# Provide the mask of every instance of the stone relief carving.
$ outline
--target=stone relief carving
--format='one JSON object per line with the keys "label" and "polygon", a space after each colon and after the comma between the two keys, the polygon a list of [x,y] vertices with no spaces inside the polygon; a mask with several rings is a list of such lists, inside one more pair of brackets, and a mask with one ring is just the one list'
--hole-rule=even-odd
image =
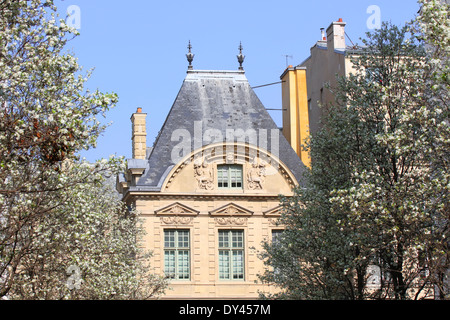
{"label": "stone relief carving", "polygon": [[199,212],[180,203],[176,202],[164,208],[155,211],[156,214],[161,215],[197,215]]}
{"label": "stone relief carving", "polygon": [[172,225],[185,225],[193,223],[194,216],[197,216],[200,212],[178,202],[174,203],[161,209],[155,211],[155,214],[160,216],[160,221],[165,224]]}
{"label": "stone relief carving", "polygon": [[193,218],[192,217],[174,216],[169,216],[165,217],[162,217],[160,218],[161,222],[165,224],[178,225],[185,225],[190,224],[193,220]]}
{"label": "stone relief carving", "polygon": [[212,164],[207,163],[205,159],[201,158],[194,161],[194,174],[197,181],[198,185],[199,188],[205,190],[213,190],[214,188],[214,169]]}
{"label": "stone relief carving", "polygon": [[269,218],[268,221],[269,221],[269,225],[272,226],[277,226],[281,225],[278,218]]}
{"label": "stone relief carving", "polygon": [[210,214],[213,216],[227,216],[240,215],[240,216],[244,215],[249,216],[253,214],[251,211],[241,207],[232,203],[229,203],[229,204],[211,211],[210,210]]}
{"label": "stone relief carving", "polygon": [[237,207],[231,206],[229,206],[224,209],[225,210],[220,211],[220,214],[226,214],[230,215],[235,214],[239,214],[244,213],[241,209],[240,211]]}
{"label": "stone relief carving", "polygon": [[253,162],[247,166],[247,185],[250,190],[259,190],[263,189],[263,185],[265,180],[266,174],[266,163],[257,157]]}
{"label": "stone relief carving", "polygon": [[171,207],[167,210],[164,211],[164,213],[169,214],[184,214],[191,213],[191,212],[181,206],[177,204]]}
{"label": "stone relief carving", "polygon": [[229,152],[228,154],[227,152],[226,159],[226,163],[229,164],[233,164],[235,161],[235,156],[234,152]]}
{"label": "stone relief carving", "polygon": [[216,225],[225,226],[241,226],[246,225],[248,220],[247,218],[235,217],[217,217],[219,218],[215,218],[215,221]]}
{"label": "stone relief carving", "polygon": [[283,226],[283,224],[281,223],[279,218],[281,217],[282,206],[278,206],[263,212],[263,215],[268,218],[268,222],[271,227]]}

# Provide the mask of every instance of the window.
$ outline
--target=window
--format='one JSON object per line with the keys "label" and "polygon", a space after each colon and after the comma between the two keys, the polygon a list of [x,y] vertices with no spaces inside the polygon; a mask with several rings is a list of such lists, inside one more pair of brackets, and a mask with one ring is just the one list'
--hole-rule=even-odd
{"label": "window", "polygon": [[219,230],[219,280],[244,280],[244,232],[241,230]]}
{"label": "window", "polygon": [[272,230],[272,243],[275,247],[276,246],[280,244],[280,239],[284,230]]}
{"label": "window", "polygon": [[242,188],[243,183],[242,182],[242,165],[218,165],[217,169],[218,173],[218,188],[230,188],[235,189]]}
{"label": "window", "polygon": [[179,280],[190,280],[190,247],[189,230],[164,230],[164,268],[165,273],[169,278]]}
{"label": "window", "polygon": [[[273,247],[277,247],[280,248],[281,244],[281,238],[284,231],[285,230],[278,230],[274,229],[276,230],[272,230],[272,243]],[[274,274],[278,276],[282,273],[280,273],[280,268],[276,266],[274,268]]]}

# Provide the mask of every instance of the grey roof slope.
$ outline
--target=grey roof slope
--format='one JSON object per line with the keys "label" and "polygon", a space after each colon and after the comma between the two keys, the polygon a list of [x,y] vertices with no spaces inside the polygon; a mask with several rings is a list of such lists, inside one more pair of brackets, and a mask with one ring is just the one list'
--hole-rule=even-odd
{"label": "grey roof slope", "polygon": [[[220,129],[225,140],[227,129],[241,129],[245,131],[253,128],[257,133],[259,129],[279,129],[259,99],[251,88],[243,70],[233,71],[221,71],[189,70],[175,101],[157,138],[145,165],[146,169],[135,187],[139,189],[159,190],[162,183],[174,164],[171,158],[172,150],[180,141],[172,141],[172,133],[178,129],[184,129],[190,132],[191,138],[191,150],[194,151],[194,122],[202,121],[202,134],[209,129]],[[279,138],[279,158],[294,174],[298,182],[302,184],[302,173],[306,168],[280,131]],[[202,147],[209,144],[201,140]],[[268,150],[270,150],[270,142],[268,142]],[[270,139],[270,132],[267,137]],[[198,148],[198,141],[195,146]]]}

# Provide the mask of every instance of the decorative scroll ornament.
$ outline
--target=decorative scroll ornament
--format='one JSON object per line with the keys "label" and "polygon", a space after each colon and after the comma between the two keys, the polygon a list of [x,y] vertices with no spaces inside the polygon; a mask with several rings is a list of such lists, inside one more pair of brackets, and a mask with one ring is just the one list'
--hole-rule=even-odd
{"label": "decorative scroll ornament", "polygon": [[268,219],[269,225],[274,226],[280,226],[281,224],[278,218],[270,218]]}
{"label": "decorative scroll ornament", "polygon": [[216,217],[215,220],[216,225],[225,226],[242,226],[247,224],[248,218],[234,217]]}
{"label": "decorative scroll ornament", "polygon": [[187,225],[192,223],[193,219],[192,217],[176,216],[169,216],[165,217],[161,217],[160,219],[162,223],[172,225]]}

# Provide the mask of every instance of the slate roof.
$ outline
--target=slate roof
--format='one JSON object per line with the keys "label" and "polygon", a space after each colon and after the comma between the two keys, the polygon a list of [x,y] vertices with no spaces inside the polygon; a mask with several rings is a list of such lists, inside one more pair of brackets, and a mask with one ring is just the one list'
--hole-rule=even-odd
{"label": "slate roof", "polygon": [[[171,160],[172,149],[181,142],[172,140],[172,133],[178,129],[187,130],[191,136],[191,151],[196,150],[199,146],[199,142],[203,147],[209,143],[202,140],[194,142],[194,122],[201,121],[202,134],[209,129],[219,129],[225,139],[227,129],[241,129],[245,131],[253,128],[257,133],[259,129],[279,129],[261,102],[252,89],[243,70],[229,71],[188,70],[185,79],[148,158],[144,160],[131,159],[128,164],[132,167],[140,167],[146,169],[136,185],[136,190],[151,190],[158,191],[167,175],[175,164]],[[279,158],[292,171],[300,185],[305,167],[280,131],[279,136]],[[269,140],[268,145],[269,151],[271,144]],[[270,139],[270,132],[267,137]]]}

